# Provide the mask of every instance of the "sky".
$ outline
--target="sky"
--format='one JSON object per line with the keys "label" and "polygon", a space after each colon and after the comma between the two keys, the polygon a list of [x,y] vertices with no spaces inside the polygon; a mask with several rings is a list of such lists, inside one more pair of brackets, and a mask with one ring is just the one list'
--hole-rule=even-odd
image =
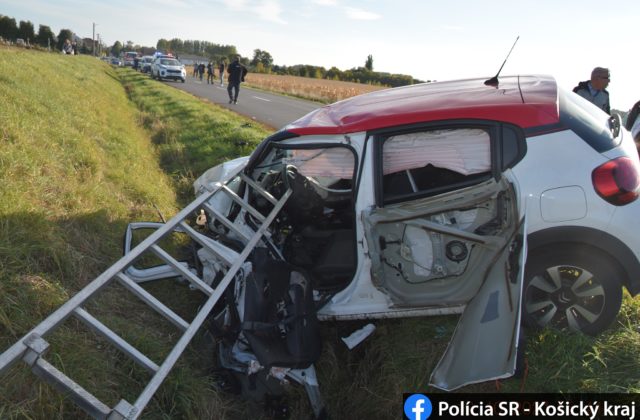
{"label": "sky", "polygon": [[611,82],[608,89],[612,108],[627,111],[640,97],[640,62],[637,30],[640,20],[640,0],[484,0],[157,0],[0,0],[0,14],[33,22],[36,33],[40,24],[49,25],[56,35],[61,29],[70,29],[81,37],[92,37],[93,26],[106,45],[128,41],[145,46],[155,46],[158,39],[202,40],[225,45],[235,45],[241,55],[251,58],[255,49],[268,50],[277,65],[309,64],[344,70],[364,65],[368,55],[372,55],[374,70],[410,75],[421,80],[447,80],[494,76],[499,69],[517,37],[518,41],[500,74],[544,74],[554,76],[561,87],[571,89],[580,81],[589,79],[591,70],[597,66],[610,68]]}

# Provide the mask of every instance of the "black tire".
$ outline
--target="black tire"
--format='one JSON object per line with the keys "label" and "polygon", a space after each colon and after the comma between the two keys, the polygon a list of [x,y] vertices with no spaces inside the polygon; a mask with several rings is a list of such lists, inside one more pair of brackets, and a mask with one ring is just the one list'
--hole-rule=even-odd
{"label": "black tire", "polygon": [[577,246],[566,246],[530,252],[526,267],[523,295],[522,315],[525,326],[539,328],[548,326],[563,329],[567,328],[590,335],[597,335],[606,329],[616,318],[622,302],[622,280],[616,265],[609,257],[592,249],[581,248]]}

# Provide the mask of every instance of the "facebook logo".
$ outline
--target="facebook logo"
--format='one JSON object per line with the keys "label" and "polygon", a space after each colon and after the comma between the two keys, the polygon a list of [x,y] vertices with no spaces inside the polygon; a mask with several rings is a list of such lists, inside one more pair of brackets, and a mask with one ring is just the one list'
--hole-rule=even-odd
{"label": "facebook logo", "polygon": [[428,419],[432,412],[432,404],[428,397],[421,394],[413,394],[407,398],[404,404],[404,412],[407,417],[411,420],[424,420]]}

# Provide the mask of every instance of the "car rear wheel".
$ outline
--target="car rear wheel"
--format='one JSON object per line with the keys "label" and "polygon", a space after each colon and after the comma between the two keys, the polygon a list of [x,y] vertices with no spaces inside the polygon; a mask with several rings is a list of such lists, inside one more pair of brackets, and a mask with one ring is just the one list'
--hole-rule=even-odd
{"label": "car rear wheel", "polygon": [[595,335],[606,329],[614,320],[620,308],[622,299],[622,283],[616,266],[607,256],[579,248],[549,248],[543,252],[533,251],[527,262],[523,295],[523,318],[525,325],[532,327],[543,327],[547,326],[562,329],[567,328],[590,335]]}

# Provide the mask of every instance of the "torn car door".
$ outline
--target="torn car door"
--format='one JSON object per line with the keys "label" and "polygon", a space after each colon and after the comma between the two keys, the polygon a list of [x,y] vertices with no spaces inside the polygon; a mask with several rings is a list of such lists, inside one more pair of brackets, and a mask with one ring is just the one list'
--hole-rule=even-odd
{"label": "torn car door", "polygon": [[459,129],[431,130],[384,137],[379,160],[379,205],[372,208],[363,218],[372,264],[371,272],[374,285],[389,297],[391,308],[436,308],[461,306],[465,308],[453,338],[443,358],[433,373],[431,384],[447,391],[468,384],[512,375],[514,371],[520,316],[520,301],[523,273],[524,242],[523,217],[518,207],[518,197],[516,189],[492,158],[491,148],[497,129],[464,127]]}
{"label": "torn car door", "polygon": [[520,329],[520,320],[521,296],[526,249],[525,233],[527,224],[522,221],[514,232],[506,247],[498,253],[486,272],[483,284],[477,294],[466,307],[444,355],[434,370],[430,379],[430,385],[446,390],[452,390],[468,384],[511,376],[515,373]]}
{"label": "torn car door", "polygon": [[372,278],[377,287],[385,291],[397,307],[428,307],[466,305],[451,343],[431,378],[431,384],[447,391],[468,384],[512,375],[515,368],[515,359],[520,320],[520,301],[524,261],[524,227],[518,216],[514,190],[506,180],[497,183],[492,180],[479,186],[433,198],[372,211],[365,219],[368,225],[367,236],[372,254]]}

